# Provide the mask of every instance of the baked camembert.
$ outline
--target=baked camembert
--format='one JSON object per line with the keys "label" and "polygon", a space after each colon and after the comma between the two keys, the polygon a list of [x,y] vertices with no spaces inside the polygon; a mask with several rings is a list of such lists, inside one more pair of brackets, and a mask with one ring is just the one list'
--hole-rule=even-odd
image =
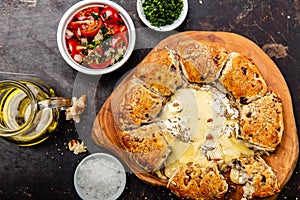
{"label": "baked camembert", "polygon": [[[242,185],[244,192],[243,199],[268,196],[279,192],[280,188],[276,175],[273,171],[261,157],[261,155],[275,150],[281,139],[284,130],[282,108],[280,97],[269,89],[258,68],[252,60],[237,52],[232,52],[214,43],[190,40],[179,42],[176,49],[155,49],[138,65],[127,79],[126,86],[114,93],[111,102],[116,128],[125,150],[131,155],[131,159],[145,172],[151,174],[168,181],[167,187],[179,197],[189,199],[220,199],[225,198],[230,184]],[[225,177],[226,173],[231,175]]]}

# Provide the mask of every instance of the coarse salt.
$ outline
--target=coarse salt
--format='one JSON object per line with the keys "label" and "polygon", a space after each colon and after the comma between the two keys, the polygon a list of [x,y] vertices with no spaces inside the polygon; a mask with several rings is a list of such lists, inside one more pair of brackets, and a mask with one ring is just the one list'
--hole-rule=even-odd
{"label": "coarse salt", "polygon": [[79,166],[77,170],[77,184],[78,188],[82,193],[82,194],[85,199],[98,200],[107,200],[112,198],[118,191],[122,186],[123,181],[120,166],[113,162],[104,158],[93,157],[92,159],[88,159]]}

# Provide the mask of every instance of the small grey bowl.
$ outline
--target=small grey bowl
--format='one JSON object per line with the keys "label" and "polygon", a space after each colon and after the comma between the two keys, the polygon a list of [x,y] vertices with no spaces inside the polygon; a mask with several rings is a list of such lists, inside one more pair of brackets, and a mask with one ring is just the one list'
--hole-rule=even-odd
{"label": "small grey bowl", "polygon": [[[74,185],[77,192],[80,197],[85,200],[91,199],[91,193],[100,194],[105,194],[104,190],[106,189],[111,190],[116,189],[110,196],[93,196],[93,199],[97,199],[114,200],[118,198],[122,193],[125,187],[126,183],[126,175],[124,167],[118,159],[109,154],[103,153],[94,153],[84,158],[78,165],[75,171],[74,178]],[[109,173],[112,171],[118,173],[113,177],[117,176],[120,181],[118,187],[114,188],[104,188],[109,186],[109,180],[104,181],[106,182],[101,182],[101,178],[109,178],[111,177]],[[91,179],[90,182],[86,182],[90,180],[81,180],[88,177]],[[97,180],[97,184],[92,186],[92,182],[96,182],[94,181]],[[89,195],[86,190],[92,190]],[[86,181],[85,185],[81,184]],[[105,177],[98,176],[100,175]],[[97,166],[94,165],[97,164]],[[105,186],[106,187],[100,187]]]}

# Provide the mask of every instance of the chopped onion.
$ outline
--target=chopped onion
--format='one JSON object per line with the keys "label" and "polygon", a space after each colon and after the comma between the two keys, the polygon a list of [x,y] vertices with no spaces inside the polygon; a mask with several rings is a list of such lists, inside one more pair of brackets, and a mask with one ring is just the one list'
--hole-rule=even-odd
{"label": "chopped onion", "polygon": [[81,36],[81,31],[79,27],[77,30],[78,37],[79,36]]}
{"label": "chopped onion", "polygon": [[123,55],[124,54],[124,50],[120,48],[118,50],[118,55]]}
{"label": "chopped onion", "polygon": [[93,41],[99,41],[103,40],[103,35],[99,32],[101,31],[99,31],[94,38]]}
{"label": "chopped onion", "polygon": [[83,58],[80,54],[75,54],[74,56],[74,60],[78,62],[81,62]]}
{"label": "chopped onion", "polygon": [[80,21],[84,21],[86,18],[86,16],[82,15],[83,16],[79,16],[78,19]]}
{"label": "chopped onion", "polygon": [[104,56],[106,57],[110,57],[111,53],[108,49],[107,51],[104,52]]}
{"label": "chopped onion", "polygon": [[111,48],[109,48],[108,51],[112,53],[115,53],[117,51],[115,49]]}
{"label": "chopped onion", "polygon": [[119,39],[113,38],[111,41],[111,45],[114,46],[117,44],[118,40]]}
{"label": "chopped onion", "polygon": [[81,38],[80,41],[82,45],[84,45],[88,43],[88,42],[87,38]]}
{"label": "chopped onion", "polygon": [[66,32],[66,38],[69,39],[75,34],[71,31],[67,29]]}

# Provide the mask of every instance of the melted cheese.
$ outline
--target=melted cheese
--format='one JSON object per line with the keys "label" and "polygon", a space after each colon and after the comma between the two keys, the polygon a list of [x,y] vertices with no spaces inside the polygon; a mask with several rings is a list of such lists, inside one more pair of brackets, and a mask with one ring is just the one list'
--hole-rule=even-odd
{"label": "melted cheese", "polygon": [[230,138],[223,136],[222,135],[218,141],[221,144],[223,153],[225,158],[224,159],[225,163],[229,163],[231,160],[239,158],[242,155],[240,154],[250,155],[254,155],[254,151],[249,149],[245,144],[245,143],[235,138]]}
{"label": "melted cheese", "polygon": [[[229,101],[223,93],[221,93],[216,89],[209,86],[205,86],[200,89],[190,88],[184,88],[179,90],[174,94],[169,102],[165,106],[160,117],[161,123],[168,133],[165,137],[172,151],[166,162],[165,169],[165,173],[167,177],[171,178],[180,166],[189,162],[195,162],[207,167],[208,161],[207,155],[212,155],[211,152],[206,155],[203,151],[203,146],[205,147],[207,139],[209,138],[209,143],[219,147],[220,145],[222,152],[222,158],[224,158],[225,163],[229,163],[233,159],[239,157],[241,153],[248,154],[253,154],[253,151],[249,150],[247,146],[236,139],[225,134],[224,133],[225,126],[229,124],[237,124],[236,120],[238,116],[237,110],[231,107]],[[230,117],[226,117],[226,113],[230,113]]]}

